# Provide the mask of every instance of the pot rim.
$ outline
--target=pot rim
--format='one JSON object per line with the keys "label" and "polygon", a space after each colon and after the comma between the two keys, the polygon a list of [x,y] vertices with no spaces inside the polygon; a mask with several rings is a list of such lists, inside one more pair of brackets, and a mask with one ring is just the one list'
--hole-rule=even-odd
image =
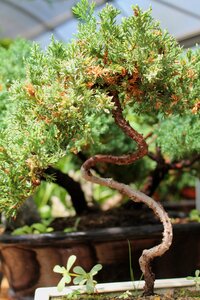
{"label": "pot rim", "polygon": [[[97,292],[100,293],[121,292],[130,291],[135,289],[136,290],[142,290],[145,282],[142,280],[138,281],[117,282],[105,283],[100,283],[96,285]],[[75,290],[80,290],[85,291],[85,286],[71,286],[64,288],[63,292],[58,292],[57,287],[51,287],[37,288],[35,292],[35,295],[34,300],[49,300],[49,297],[56,296],[62,296],[70,293]],[[155,280],[155,289],[165,289],[169,288],[186,287],[191,287],[195,286],[195,284],[193,280],[189,280],[185,278],[170,278],[168,279],[159,279]]]}
{"label": "pot rim", "polygon": [[[9,233],[5,233],[0,235],[0,244],[19,244],[43,245],[48,244],[54,242],[67,242],[67,243],[76,241],[80,242],[81,241],[103,241],[110,240],[108,241],[120,240],[125,238],[129,238],[140,239],[146,236],[146,238],[153,238],[162,236],[162,232],[163,228],[159,223],[154,225],[145,225],[126,227],[116,227],[101,229],[96,229],[85,231],[81,231],[66,233],[60,231],[56,232],[39,234],[13,235]],[[173,224],[173,231],[177,233],[185,232],[191,229],[198,232],[199,231],[200,223],[192,222],[191,223],[181,224]]]}

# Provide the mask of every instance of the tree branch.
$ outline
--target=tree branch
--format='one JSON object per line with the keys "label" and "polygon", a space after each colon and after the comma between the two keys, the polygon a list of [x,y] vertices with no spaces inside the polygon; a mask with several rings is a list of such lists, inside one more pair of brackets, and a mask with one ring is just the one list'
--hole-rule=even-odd
{"label": "tree branch", "polygon": [[71,198],[72,203],[75,210],[78,215],[82,214],[84,212],[89,210],[89,208],[86,201],[85,196],[81,188],[80,183],[75,181],[67,174],[62,173],[60,170],[50,167],[44,172],[49,175],[54,175],[55,179],[54,183],[55,183],[64,188],[69,194]]}
{"label": "tree branch", "polygon": [[169,163],[170,167],[170,169],[177,170],[183,169],[184,168],[191,167],[195,162],[200,161],[200,154],[197,155],[190,160],[183,160],[175,162],[173,162]]}
{"label": "tree branch", "polygon": [[156,153],[152,153],[150,152],[148,153],[148,157],[150,158],[157,163],[157,164],[154,170],[149,175],[142,191],[143,192],[149,196],[152,196],[155,191],[159,185],[160,183],[168,173],[169,171],[169,166],[162,155],[161,150],[158,146],[156,149]]}

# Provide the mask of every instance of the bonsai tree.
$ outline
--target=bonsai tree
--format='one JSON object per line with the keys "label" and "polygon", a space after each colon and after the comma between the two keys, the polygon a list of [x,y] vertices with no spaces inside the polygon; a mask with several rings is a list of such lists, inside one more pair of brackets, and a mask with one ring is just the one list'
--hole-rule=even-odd
{"label": "bonsai tree", "polygon": [[[163,224],[163,238],[160,244],[148,250],[144,250],[140,259],[140,264],[145,280],[144,295],[153,295],[155,277],[151,269],[151,262],[155,257],[163,255],[169,248],[172,242],[172,226],[169,218],[162,206],[144,193],[131,189],[128,184],[121,183],[111,178],[103,178],[97,175],[95,171],[99,164],[113,164],[120,165],[133,164],[149,154],[147,140],[134,126],[134,122],[128,121],[128,116],[133,115],[143,116],[148,115],[155,120],[163,122],[160,128],[162,137],[159,141],[161,149],[166,144],[165,135],[170,139],[167,120],[189,120],[190,132],[185,132],[183,136],[190,136],[194,144],[193,150],[198,152],[199,146],[196,135],[198,117],[200,104],[198,96],[199,86],[200,58],[199,51],[194,52],[190,51],[185,54],[174,39],[167,32],[160,29],[159,23],[153,20],[150,11],[142,12],[138,6],[133,7],[133,16],[123,19],[118,25],[116,19],[120,12],[110,5],[106,5],[104,9],[100,12],[98,21],[94,16],[94,4],[90,5],[87,0],[81,0],[73,10],[74,14],[80,19],[77,36],[72,42],[66,45],[53,39],[47,50],[43,52],[37,44],[33,46],[26,66],[27,70],[26,78],[15,82],[9,90],[9,98],[14,108],[6,117],[6,126],[0,132],[0,180],[1,184],[0,199],[0,210],[8,217],[15,217],[19,208],[28,197],[34,193],[43,178],[47,180],[53,180],[53,173],[51,168],[55,167],[60,158],[71,152],[78,155],[82,151],[86,151],[89,146],[99,140],[102,127],[97,128],[99,118],[112,120],[126,136],[133,141],[133,153],[118,156],[111,154],[95,154],[84,162],[81,169],[83,176],[86,180],[112,188],[127,196],[134,201],[144,203],[151,209]],[[177,132],[174,136],[179,137],[177,157],[185,153],[182,147],[184,143],[178,127]],[[94,128],[100,131],[94,140],[93,136]],[[170,121],[169,125],[174,130],[174,123]]]}

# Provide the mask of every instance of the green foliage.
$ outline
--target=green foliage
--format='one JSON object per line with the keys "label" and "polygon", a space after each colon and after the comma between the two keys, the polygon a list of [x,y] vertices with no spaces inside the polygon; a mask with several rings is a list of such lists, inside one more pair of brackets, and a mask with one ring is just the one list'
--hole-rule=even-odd
{"label": "green foliage", "polygon": [[[48,208],[46,207],[48,206],[43,206],[40,211],[42,222],[40,223],[33,223],[31,226],[25,225],[16,229],[12,231],[12,235],[17,235],[36,234],[49,233],[54,231],[54,228],[50,226],[49,226],[53,220],[53,219],[50,212],[51,212],[51,210],[43,211]],[[80,218],[77,218],[75,222],[73,227],[68,227],[63,230],[63,232],[68,233],[77,231],[78,225],[80,221]]]}
{"label": "green foliage", "polygon": [[9,96],[9,89],[12,83],[25,77],[26,70],[25,65],[25,59],[29,56],[30,52],[31,43],[25,40],[20,39],[16,39],[16,40],[9,43],[9,47],[4,47],[1,42],[0,49],[0,128],[5,127],[6,120],[5,116],[8,109],[11,110],[13,103]]}
{"label": "green foliage", "polygon": [[38,209],[39,213],[39,214],[42,220],[46,220],[52,218],[52,210],[50,206],[51,205],[47,205],[47,204],[42,206]]}
{"label": "green foliage", "polygon": [[172,116],[165,120],[161,122],[159,127],[157,130],[158,134],[157,143],[161,148],[163,153],[167,155],[172,159],[177,159],[185,157],[190,157],[193,155],[200,153],[200,138],[199,140],[200,132],[200,118],[198,114],[192,115],[186,115],[181,117],[179,116]]}
{"label": "green foliage", "polygon": [[75,17],[76,17],[82,21],[88,22],[89,21],[93,18],[94,8],[95,8],[95,4],[93,1],[90,5],[89,2],[87,0],[83,0],[78,3],[77,4],[76,6],[72,8],[72,12],[74,13]]}
{"label": "green foliage", "polygon": [[57,286],[58,291],[62,291],[64,289],[65,285],[71,282],[72,278],[73,277],[74,277],[73,282],[74,284],[79,285],[85,285],[86,291],[88,294],[96,292],[95,291],[95,287],[97,282],[92,278],[102,269],[102,265],[98,264],[93,267],[90,271],[91,272],[86,272],[83,268],[79,266],[75,266],[73,269],[73,273],[70,271],[76,260],[76,256],[75,255],[71,255],[68,259],[66,266],[66,268],[62,266],[56,265],[53,270],[53,271],[57,273],[62,274],[62,278],[59,282]]}
{"label": "green foliage", "polygon": [[119,294],[119,299],[131,299],[131,296],[133,296],[131,292],[129,291],[127,291],[125,292],[120,295]]}
{"label": "green foliage", "polygon": [[132,264],[132,253],[131,244],[129,240],[128,241],[128,246],[129,260],[129,264],[130,278],[133,283],[134,281],[134,276]]}
{"label": "green foliage", "polygon": [[68,227],[63,230],[63,232],[67,233],[72,232],[74,232],[78,230],[78,226],[80,222],[81,218],[77,217],[76,221],[75,222],[73,227]]}
{"label": "green foliage", "polygon": [[[200,51],[193,53],[189,51],[186,57],[173,37],[166,32],[161,30],[159,24],[152,19],[150,10],[143,12],[136,5],[133,9],[135,15],[123,19],[121,23],[117,25],[116,18],[120,12],[109,4],[99,13],[99,20],[93,16],[93,4],[90,6],[87,0],[82,0],[73,11],[81,20],[78,33],[75,40],[66,45],[53,39],[46,52],[42,51],[38,45],[33,45],[26,61],[26,76],[24,80],[24,67],[15,73],[18,80],[13,83],[8,92],[11,108],[5,119],[6,123],[5,128],[0,130],[0,183],[1,187],[0,196],[0,211],[4,211],[5,215],[14,217],[17,209],[29,195],[34,193],[48,167],[56,164],[63,157],[70,153],[77,154],[80,150],[88,152],[93,151],[91,146],[103,142],[102,147],[106,150],[105,144],[111,141],[111,136],[105,135],[111,123],[113,137],[110,150],[114,152],[115,147],[125,150],[126,138],[118,134],[118,130],[111,121],[110,115],[113,109],[112,94],[114,90],[118,95],[127,118],[134,114],[138,114],[142,116],[146,113],[154,120],[174,114],[182,114],[192,111],[197,114],[199,110],[200,60]],[[106,118],[105,126],[100,126]],[[197,143],[192,147],[192,154]],[[10,82],[15,78],[11,77]]]}
{"label": "green foliage", "polygon": [[195,272],[195,276],[188,276],[187,279],[189,280],[193,280],[195,283],[196,288],[199,289],[200,285],[200,270],[196,270]]}
{"label": "green foliage", "polygon": [[200,224],[200,211],[196,209],[194,209],[190,211],[189,215],[189,219],[192,221],[199,222]]}
{"label": "green foliage", "polygon": [[0,41],[0,46],[6,49],[8,49],[12,43],[14,41],[12,39],[8,38],[1,38]]}
{"label": "green foliage", "polygon": [[114,197],[117,193],[117,191],[113,190],[103,186],[97,185],[96,184],[93,188],[93,197],[95,201],[101,205],[105,203],[108,199]]}
{"label": "green foliage", "polygon": [[49,224],[49,222],[45,222],[45,221],[42,223],[34,223],[31,225],[30,226],[26,225],[22,227],[20,227],[16,229],[12,232],[12,235],[17,235],[32,234],[36,234],[49,233],[53,231],[53,228],[48,226]]}
{"label": "green foliage", "polygon": [[54,183],[50,182],[46,182],[42,181],[34,196],[34,201],[36,204],[40,212],[44,207],[44,206],[49,205],[51,206],[52,202],[51,200],[53,196],[57,197],[66,209],[68,209],[70,208],[66,201],[67,191],[63,188]]}
{"label": "green foliage", "polygon": [[174,201],[183,200],[183,196],[180,192],[186,187],[194,187],[195,185],[196,180],[196,176],[198,176],[197,170],[196,171],[195,167],[188,169],[187,167],[184,172],[181,170],[171,170],[167,176],[166,176],[165,180],[161,182],[157,190],[157,192],[161,201]]}

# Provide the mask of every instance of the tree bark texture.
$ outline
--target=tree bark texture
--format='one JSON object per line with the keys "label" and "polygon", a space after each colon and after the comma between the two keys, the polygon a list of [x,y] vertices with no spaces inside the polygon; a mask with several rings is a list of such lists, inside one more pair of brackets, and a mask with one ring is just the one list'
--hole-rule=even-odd
{"label": "tree bark texture", "polygon": [[55,183],[64,188],[69,194],[71,198],[72,203],[77,215],[79,215],[89,210],[85,196],[81,188],[80,183],[75,181],[67,174],[62,173],[60,170],[53,168],[50,167],[44,172],[49,175],[54,175],[55,179],[54,183]]}

